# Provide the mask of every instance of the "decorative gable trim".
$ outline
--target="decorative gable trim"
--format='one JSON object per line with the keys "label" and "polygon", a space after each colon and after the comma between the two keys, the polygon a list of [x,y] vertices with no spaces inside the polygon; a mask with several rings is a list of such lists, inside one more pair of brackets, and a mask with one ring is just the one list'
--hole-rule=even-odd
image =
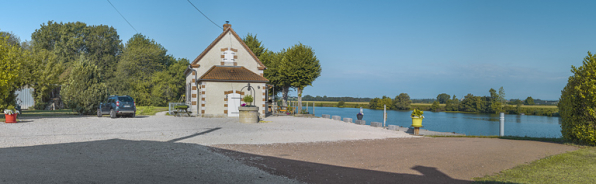
{"label": "decorative gable trim", "polygon": [[[230,27],[223,32],[196,58],[190,63],[193,64],[197,64],[218,42],[229,32],[239,41],[244,48],[253,58],[258,64],[259,66],[259,70],[263,70],[267,68],[266,67],[256,56],[250,49],[242,40],[234,30]],[[223,48],[219,50],[224,52]],[[237,49],[235,49],[235,52],[237,52]]]}

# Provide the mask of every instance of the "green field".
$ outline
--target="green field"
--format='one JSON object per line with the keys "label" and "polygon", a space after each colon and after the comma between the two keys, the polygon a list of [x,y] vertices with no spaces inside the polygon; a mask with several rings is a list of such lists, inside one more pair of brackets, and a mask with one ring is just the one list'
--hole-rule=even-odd
{"label": "green field", "polygon": [[[17,116],[17,120],[18,119],[22,117],[50,117],[67,116],[71,116],[78,115],[78,113],[74,112],[70,109],[60,109],[58,110],[53,110],[55,111],[49,110],[23,110],[21,114]],[[0,122],[4,122],[5,120],[4,114],[0,114]]]}

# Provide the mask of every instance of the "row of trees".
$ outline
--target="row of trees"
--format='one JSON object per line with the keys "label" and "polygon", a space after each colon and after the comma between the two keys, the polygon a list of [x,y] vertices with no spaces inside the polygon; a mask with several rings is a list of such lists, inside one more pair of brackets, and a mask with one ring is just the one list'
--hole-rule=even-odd
{"label": "row of trees", "polygon": [[409,95],[406,93],[402,93],[398,95],[393,99],[389,98],[391,97],[384,96],[381,98],[375,98],[371,100],[370,100],[368,108],[373,109],[382,109],[387,106],[387,109],[394,110],[407,110],[411,109],[411,105],[412,101],[410,99]]}
{"label": "row of trees", "polygon": [[15,104],[14,91],[20,88],[29,87],[34,89],[35,109],[43,109],[50,101],[50,91],[60,88],[62,100],[68,108],[72,108],[82,114],[93,114],[99,103],[109,95],[131,95],[139,105],[163,106],[169,101],[177,100],[184,92],[184,71],[189,63],[187,59],[177,59],[167,54],[167,50],[157,42],[141,34],[136,34],[123,45],[114,27],[103,25],[87,25],[81,22],[60,23],[49,21],[34,32],[31,36],[32,41],[19,43],[18,37],[10,33],[2,32],[2,42],[10,42],[9,47],[2,43],[2,76],[6,72],[8,77],[3,77],[0,81],[10,81],[1,83],[2,95],[1,109],[10,104]]}
{"label": "row of trees", "polygon": [[302,100],[309,101],[335,101],[354,102],[368,102],[372,99],[370,98],[364,98],[346,97],[332,97],[322,96],[324,97],[318,96],[314,97],[310,95],[305,95]]}
{"label": "row of trees", "polygon": [[281,92],[284,106],[287,106],[288,94],[291,88],[295,89],[298,94],[298,109],[302,109],[302,94],[305,87],[311,85],[314,80],[320,76],[322,70],[319,61],[315,55],[314,50],[309,46],[301,44],[303,43],[296,44],[286,49],[276,52],[271,51],[263,46],[263,44],[257,38],[257,36],[249,33],[243,40],[245,43],[251,50],[267,68],[264,72],[264,77],[269,79],[269,84],[275,85],[275,89],[270,89],[270,94]]}

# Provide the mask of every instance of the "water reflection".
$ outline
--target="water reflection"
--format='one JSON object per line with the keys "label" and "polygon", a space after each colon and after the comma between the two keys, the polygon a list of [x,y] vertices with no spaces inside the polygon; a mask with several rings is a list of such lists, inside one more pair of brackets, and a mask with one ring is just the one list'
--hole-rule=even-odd
{"label": "water reflection", "polygon": [[[463,133],[469,135],[499,135],[499,115],[497,114],[456,113],[436,112],[425,111],[423,125],[425,129],[436,131]],[[524,115],[509,115],[505,114],[505,135],[539,137],[561,137],[560,126],[560,117],[555,117]],[[357,108],[318,107],[316,107],[316,116],[321,117],[322,114],[337,115],[341,116],[342,118],[346,117],[356,119],[356,115],[360,110]],[[402,111],[388,110],[387,125],[395,125],[409,127],[411,124],[410,111]],[[378,110],[364,109],[364,120],[369,124],[372,122],[383,122],[383,110]]]}

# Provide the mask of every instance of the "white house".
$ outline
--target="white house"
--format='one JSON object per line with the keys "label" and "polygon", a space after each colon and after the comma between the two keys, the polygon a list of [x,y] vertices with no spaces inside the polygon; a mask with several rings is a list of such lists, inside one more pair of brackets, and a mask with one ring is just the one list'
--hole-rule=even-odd
{"label": "white house", "polygon": [[[193,115],[200,117],[238,117],[238,108],[243,102],[242,98],[247,95],[253,95],[254,100],[253,104],[259,108],[259,112],[263,117],[266,112],[266,83],[269,80],[263,77],[263,72],[266,68],[256,56],[248,47],[231,27],[231,24],[224,24],[223,31],[197,58],[192,61],[189,67],[185,72],[186,80],[186,103],[190,105]],[[248,84],[252,87],[250,91],[248,89]]]}

